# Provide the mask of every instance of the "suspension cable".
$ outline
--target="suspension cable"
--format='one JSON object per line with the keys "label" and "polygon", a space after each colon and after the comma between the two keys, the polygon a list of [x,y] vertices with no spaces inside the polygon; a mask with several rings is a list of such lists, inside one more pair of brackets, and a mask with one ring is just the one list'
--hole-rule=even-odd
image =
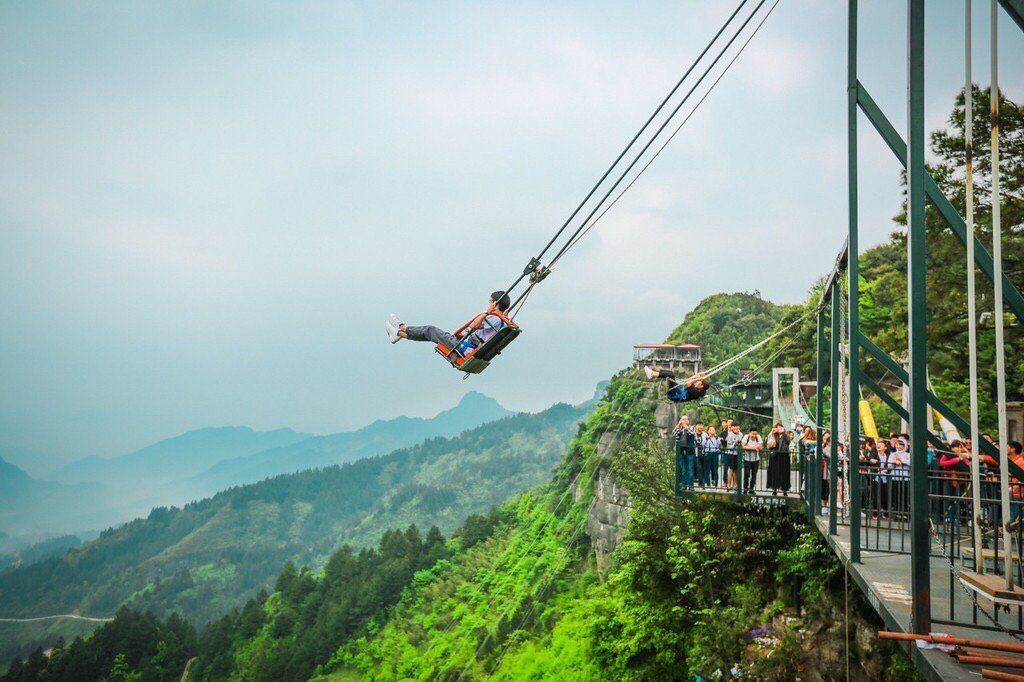
{"label": "suspension cable", "polygon": [[741,55],[765,22],[775,9],[780,0],[776,0],[771,7],[736,53],[682,121],[649,160],[645,164],[636,175],[584,230],[578,237],[574,237],[556,257],[547,268],[551,269],[560,258],[586,236],[590,231],[618,202],[622,197],[636,182],[641,177],[672,141],[694,114]]}
{"label": "suspension cable", "polygon": [[505,291],[510,295],[512,290],[527,276],[534,272],[545,254],[611,173],[677,91],[744,6],[749,0],[742,0],[737,7],[667,95],[643,125],[637,132],[566,220],[556,233],[538,255],[532,259],[523,272]]}
{"label": "suspension cable", "polygon": [[565,245],[554,258],[553,261],[557,261],[564,253],[590,220],[643,156],[660,135],[691,96],[721,59],[751,21],[767,0],[761,0],[758,4],[737,30],[696,82],[645,145],[626,169],[602,198],[580,226],[573,234]]}
{"label": "suspension cable", "polygon": [[812,314],[808,312],[769,336],[736,355],[701,373],[705,379],[709,378],[750,354],[806,319]]}

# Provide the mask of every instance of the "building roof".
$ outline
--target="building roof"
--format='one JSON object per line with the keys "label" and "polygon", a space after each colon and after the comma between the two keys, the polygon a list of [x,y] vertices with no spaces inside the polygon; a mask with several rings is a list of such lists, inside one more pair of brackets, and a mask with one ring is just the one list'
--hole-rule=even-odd
{"label": "building roof", "polygon": [[700,349],[700,346],[696,344],[680,344],[676,345],[670,344],[637,344],[633,346],[636,349],[664,349],[673,348],[696,349]]}

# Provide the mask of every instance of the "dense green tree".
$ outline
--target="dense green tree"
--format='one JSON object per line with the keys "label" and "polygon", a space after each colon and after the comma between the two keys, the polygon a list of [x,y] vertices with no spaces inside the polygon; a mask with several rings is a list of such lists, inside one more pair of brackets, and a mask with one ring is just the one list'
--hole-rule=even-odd
{"label": "dense green tree", "polygon": [[[86,615],[109,616],[123,604],[164,617],[178,610],[199,627],[241,605],[259,589],[272,587],[283,563],[318,566],[343,542],[362,548],[376,544],[385,530],[417,523],[426,528],[434,524],[447,533],[456,529],[470,512],[483,512],[511,495],[545,481],[588,408],[559,404],[541,413],[515,415],[466,432],[454,438],[433,438],[417,446],[341,466],[287,475],[228,490],[180,508],[156,508],[147,517],[104,532],[99,539],[33,565],[0,572],[0,613],[26,617],[77,610]],[[49,647],[61,632],[72,638],[83,631],[81,624],[45,633],[0,623],[0,660],[20,655],[24,658],[38,646]],[[309,589],[310,576],[306,575],[297,589]]]}
{"label": "dense green tree", "polygon": [[98,680],[125,681],[141,679],[159,681],[179,680],[188,660],[197,654],[198,648],[197,636],[193,627],[174,613],[163,622],[151,613],[143,613],[122,607],[112,621],[101,626],[87,639],[78,637],[69,646],[59,640],[45,657],[40,647],[24,663],[10,665],[5,675],[0,676],[1,682],[25,682],[41,680]]}

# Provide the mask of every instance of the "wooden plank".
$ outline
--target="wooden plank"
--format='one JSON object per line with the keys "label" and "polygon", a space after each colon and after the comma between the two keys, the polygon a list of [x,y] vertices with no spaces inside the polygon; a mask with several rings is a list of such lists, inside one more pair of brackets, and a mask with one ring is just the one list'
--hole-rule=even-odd
{"label": "wooden plank", "polygon": [[1024,589],[1014,585],[1012,590],[1006,589],[1004,578],[993,574],[980,574],[970,571],[960,571],[959,576],[962,581],[979,591],[995,599],[1024,602]]}

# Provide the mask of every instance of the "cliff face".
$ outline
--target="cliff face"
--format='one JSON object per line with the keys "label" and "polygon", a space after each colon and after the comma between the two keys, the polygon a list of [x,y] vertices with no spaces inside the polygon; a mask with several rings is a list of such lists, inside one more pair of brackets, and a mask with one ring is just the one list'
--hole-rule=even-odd
{"label": "cliff face", "polygon": [[[620,439],[615,433],[604,433],[598,442],[597,451],[600,461],[594,496],[589,506],[586,530],[594,549],[598,567],[603,573],[608,557],[623,539],[628,519],[628,492],[615,478],[611,471],[611,464],[621,445]],[[655,424],[658,433],[668,452],[673,442],[672,431],[679,418],[679,406],[662,400],[657,402],[654,408]],[[577,501],[582,490],[577,490]]]}

